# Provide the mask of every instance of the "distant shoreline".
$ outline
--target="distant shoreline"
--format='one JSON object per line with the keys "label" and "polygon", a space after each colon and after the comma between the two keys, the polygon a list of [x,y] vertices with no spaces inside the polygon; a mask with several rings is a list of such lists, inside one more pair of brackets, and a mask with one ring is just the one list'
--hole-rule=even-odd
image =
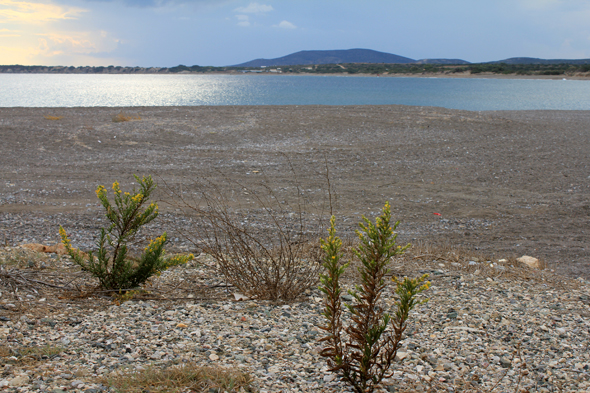
{"label": "distant shoreline", "polygon": [[358,73],[351,74],[347,73],[324,73],[260,72],[247,72],[231,70],[227,71],[195,72],[186,71],[180,72],[161,71],[139,70],[135,71],[91,72],[79,71],[75,72],[63,71],[42,71],[38,72],[34,71],[23,72],[5,71],[0,68],[0,74],[20,74],[69,75],[161,75],[235,75],[255,74],[266,76],[288,75],[293,76],[328,76],[353,77],[425,78],[471,79],[515,79],[538,80],[590,80],[590,74],[584,73],[573,75],[530,75],[514,74],[482,73],[472,74],[468,72],[462,73],[386,73],[380,74]]}

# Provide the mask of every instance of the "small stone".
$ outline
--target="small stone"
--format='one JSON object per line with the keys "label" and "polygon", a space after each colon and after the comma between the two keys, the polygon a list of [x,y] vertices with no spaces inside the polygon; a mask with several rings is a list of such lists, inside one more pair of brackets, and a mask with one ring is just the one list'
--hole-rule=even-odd
{"label": "small stone", "polygon": [[209,359],[213,361],[215,361],[219,360],[219,356],[214,353],[212,353],[209,355]]}
{"label": "small stone", "polygon": [[327,383],[332,381],[337,378],[336,377],[334,374],[325,374],[323,378],[324,382],[328,382]]}
{"label": "small stone", "polygon": [[151,355],[150,358],[154,360],[158,360],[161,359],[164,354],[162,352],[158,351],[157,351]]}
{"label": "small stone", "polygon": [[8,381],[8,386],[13,387],[19,387],[24,385],[28,383],[29,379],[29,377],[25,375],[20,375],[22,376],[17,376],[13,378]]}
{"label": "small stone", "polygon": [[540,269],[541,267],[540,261],[536,258],[529,256],[524,255],[516,260],[526,265],[531,268],[536,269]]}
{"label": "small stone", "polygon": [[401,361],[408,357],[409,353],[408,352],[404,352],[398,351],[396,355],[396,359],[399,361]]}
{"label": "small stone", "polygon": [[511,366],[511,361],[505,358],[500,358],[500,365],[504,368],[510,368]]}
{"label": "small stone", "polygon": [[70,385],[75,388],[79,388],[81,387],[79,386],[84,384],[84,382],[79,380],[76,380],[72,381]]}
{"label": "small stone", "polygon": [[179,323],[175,326],[178,328],[186,328],[189,326],[183,323]]}

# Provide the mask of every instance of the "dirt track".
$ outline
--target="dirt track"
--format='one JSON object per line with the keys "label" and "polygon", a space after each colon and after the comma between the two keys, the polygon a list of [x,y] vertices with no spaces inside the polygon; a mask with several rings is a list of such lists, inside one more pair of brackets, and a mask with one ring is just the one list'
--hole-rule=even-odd
{"label": "dirt track", "polygon": [[[410,241],[447,242],[473,247],[499,258],[526,254],[542,258],[560,273],[590,278],[590,111],[473,112],[406,106],[350,106],[242,107],[175,107],[122,109],[125,113],[142,119],[118,123],[111,121],[121,108],[0,108],[0,243],[57,242],[57,224],[65,225],[82,246],[89,246],[100,224],[95,221],[102,214],[93,191],[99,183],[107,185],[118,179],[125,189],[133,179],[132,174],[152,174],[173,185],[200,176],[219,178],[221,173],[248,186],[265,179],[277,190],[294,190],[294,172],[306,196],[319,201],[325,197],[325,156],[329,164],[330,178],[337,195],[335,208],[344,229],[351,230],[362,214],[375,214],[390,199],[395,219],[401,219],[400,239]],[[162,227],[172,233],[181,226],[182,217],[173,209],[162,215]],[[59,120],[46,120],[47,115],[64,117]]]}

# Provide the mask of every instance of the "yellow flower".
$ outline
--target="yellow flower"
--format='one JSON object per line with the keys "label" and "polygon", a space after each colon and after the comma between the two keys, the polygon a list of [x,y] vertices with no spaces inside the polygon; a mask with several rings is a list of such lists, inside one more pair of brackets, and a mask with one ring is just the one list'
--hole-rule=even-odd
{"label": "yellow flower", "polygon": [[100,199],[101,194],[102,194],[107,191],[106,190],[104,186],[100,185],[99,185],[96,190],[96,194]]}

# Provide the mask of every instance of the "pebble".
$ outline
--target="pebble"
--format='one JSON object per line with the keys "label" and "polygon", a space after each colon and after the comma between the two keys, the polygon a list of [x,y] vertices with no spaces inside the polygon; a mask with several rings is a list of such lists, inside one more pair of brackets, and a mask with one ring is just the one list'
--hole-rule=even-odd
{"label": "pebble", "polygon": [[[43,360],[34,366],[4,367],[0,379],[0,387],[17,386],[24,392],[43,387],[48,392],[74,389],[87,392],[100,391],[99,377],[121,370],[140,370],[191,361],[201,364],[240,369],[251,374],[259,391],[278,392],[352,392],[339,376],[329,372],[325,360],[317,355],[322,347],[317,341],[324,333],[317,327],[323,324],[321,292],[314,288],[302,299],[287,305],[258,300],[236,301],[231,291],[223,289],[206,299],[188,298],[187,293],[179,293],[180,301],[132,300],[119,305],[87,299],[79,303],[71,299],[54,304],[56,296],[43,295],[56,311],[42,315],[28,312],[38,307],[38,302],[30,299],[31,309],[26,309],[26,294],[16,312],[6,305],[16,303],[14,299],[0,298],[0,313],[7,316],[0,320],[0,333],[5,334],[7,344],[15,348],[40,344],[63,348],[61,353]],[[480,390],[488,390],[508,371],[495,391],[513,391],[520,377],[519,366],[526,362],[527,372],[520,381],[522,389],[573,392],[590,391],[590,286],[585,282],[547,275],[541,271],[512,273],[506,270],[479,267],[478,273],[468,260],[447,268],[440,274],[438,263],[421,263],[412,270],[406,267],[403,273],[413,277],[429,272],[432,286],[425,294],[430,301],[414,309],[393,369],[396,374],[384,382],[382,391],[420,391],[420,384],[429,380],[441,386],[443,390],[456,391],[455,381],[459,378],[477,378]],[[158,281],[176,283],[182,278],[196,285],[200,282],[219,282],[220,278],[206,270],[184,265],[164,272]],[[394,299],[390,288],[384,293],[385,309],[392,310]],[[352,287],[345,282],[345,290]]]}

